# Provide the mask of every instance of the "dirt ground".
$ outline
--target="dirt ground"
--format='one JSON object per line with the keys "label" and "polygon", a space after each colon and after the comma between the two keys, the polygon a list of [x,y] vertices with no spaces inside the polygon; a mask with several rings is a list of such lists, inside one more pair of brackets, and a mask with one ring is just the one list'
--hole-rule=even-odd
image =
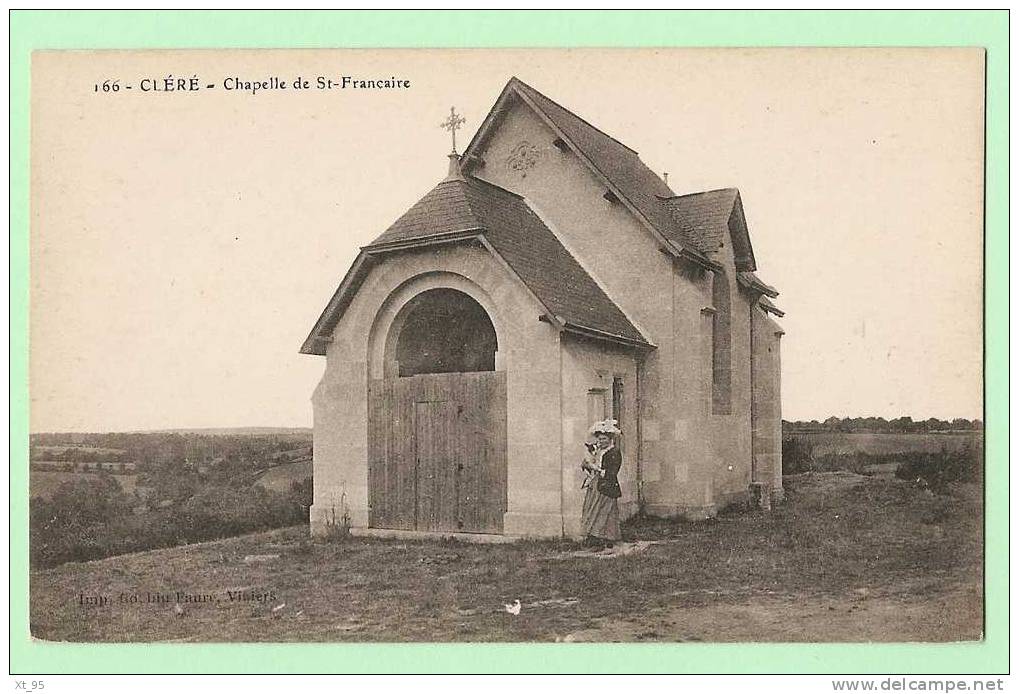
{"label": "dirt ground", "polygon": [[[305,526],[37,571],[31,575],[31,624],[36,638],[65,641],[749,641],[798,642],[943,641],[978,640],[982,633],[982,521],[980,488],[961,484],[942,496],[893,477],[834,472],[787,477],[787,500],[770,512],[732,512],[699,524],[646,519],[627,524],[624,541],[608,552],[592,552],[567,541],[480,545],[446,541],[405,541],[350,537],[331,541],[309,541]],[[519,600],[519,615],[505,610]]]}
{"label": "dirt ground", "polygon": [[945,592],[933,601],[901,598],[895,595],[872,595],[868,593],[803,600],[792,596],[759,596],[742,604],[698,607],[674,607],[649,612],[637,619],[598,619],[594,627],[569,634],[563,640],[582,642],[629,641],[778,642],[948,642],[973,639],[982,632],[980,592],[972,587],[959,587]]}

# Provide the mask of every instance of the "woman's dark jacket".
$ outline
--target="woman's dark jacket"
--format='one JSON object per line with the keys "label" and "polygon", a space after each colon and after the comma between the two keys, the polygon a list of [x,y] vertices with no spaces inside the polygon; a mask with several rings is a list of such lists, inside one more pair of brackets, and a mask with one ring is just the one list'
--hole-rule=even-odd
{"label": "woman's dark jacket", "polygon": [[617,475],[622,463],[620,452],[618,448],[612,447],[604,453],[601,460],[601,464],[604,471],[604,476],[598,480],[597,488],[600,493],[611,498],[617,498],[621,497],[621,491],[618,480]]}

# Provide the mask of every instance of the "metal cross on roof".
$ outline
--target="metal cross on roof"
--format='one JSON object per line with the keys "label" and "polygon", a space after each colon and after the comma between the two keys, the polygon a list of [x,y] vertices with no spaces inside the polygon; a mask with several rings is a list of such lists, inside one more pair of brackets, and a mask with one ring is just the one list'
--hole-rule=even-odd
{"label": "metal cross on roof", "polygon": [[457,154],[456,143],[456,131],[461,128],[466,121],[464,117],[455,112],[455,107],[451,107],[449,117],[438,125],[442,128],[451,132],[452,138],[452,150],[453,154]]}

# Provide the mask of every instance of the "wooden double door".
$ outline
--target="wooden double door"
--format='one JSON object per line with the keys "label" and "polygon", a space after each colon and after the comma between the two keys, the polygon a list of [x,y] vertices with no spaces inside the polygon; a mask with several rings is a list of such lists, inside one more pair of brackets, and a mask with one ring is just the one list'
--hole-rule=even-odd
{"label": "wooden double door", "polygon": [[507,504],[506,431],[506,385],[504,372],[475,372],[420,375],[373,380],[370,385],[368,439],[369,522],[371,527],[446,532],[501,533]]}

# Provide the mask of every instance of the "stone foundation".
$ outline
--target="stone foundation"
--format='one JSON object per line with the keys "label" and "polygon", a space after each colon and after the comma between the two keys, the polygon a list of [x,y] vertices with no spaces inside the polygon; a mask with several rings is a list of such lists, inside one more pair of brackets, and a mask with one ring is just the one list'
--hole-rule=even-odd
{"label": "stone foundation", "polygon": [[503,534],[508,536],[534,538],[557,538],[563,536],[563,517],[558,514],[551,514],[508,512],[504,514],[504,525]]}
{"label": "stone foundation", "polygon": [[699,521],[708,519],[717,515],[718,507],[714,504],[710,504],[698,506],[681,506],[665,504],[649,504],[645,506],[645,513],[650,516],[662,518],[680,518],[687,521]]}
{"label": "stone foundation", "polygon": [[387,529],[363,528],[351,528],[350,535],[357,537],[368,537],[414,541],[441,540],[452,540],[474,544],[505,544],[514,542],[522,538],[494,534],[474,533],[460,533]]}

